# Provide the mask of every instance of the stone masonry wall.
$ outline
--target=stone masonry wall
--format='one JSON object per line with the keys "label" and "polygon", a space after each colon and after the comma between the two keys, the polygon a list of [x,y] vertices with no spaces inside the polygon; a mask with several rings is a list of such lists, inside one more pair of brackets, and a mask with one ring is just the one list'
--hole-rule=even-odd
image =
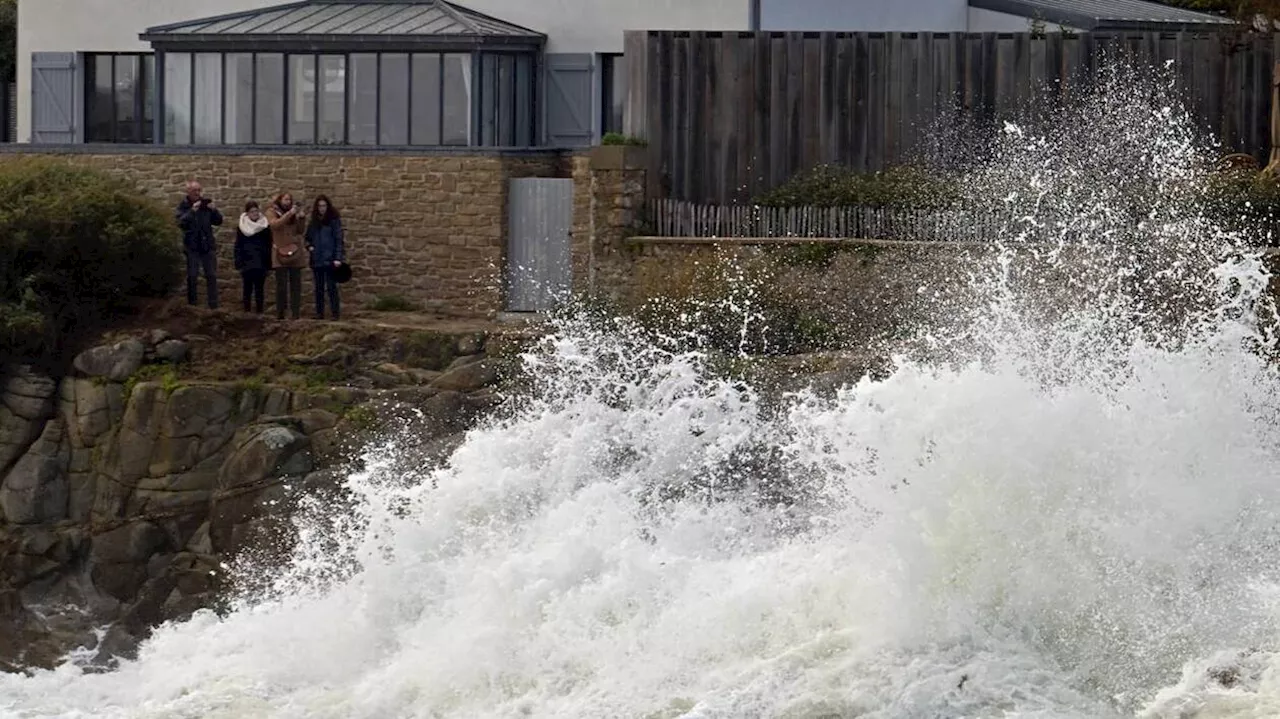
{"label": "stone masonry wall", "polygon": [[[279,154],[219,154],[174,151],[168,154],[129,152],[111,155],[90,147],[86,152],[49,154],[70,163],[102,169],[128,180],[172,208],[181,198],[186,179],[197,179],[228,218],[219,232],[220,301],[225,308],[239,307],[240,280],[231,263],[235,221],[247,200],[266,202],[279,191],[291,191],[295,198],[309,203],[319,194],[327,194],[343,214],[349,257],[356,277],[343,290],[344,305],[354,310],[381,295],[399,295],[418,303],[425,310],[447,315],[473,317],[490,316],[502,309],[502,271],[507,231],[507,179],[561,175],[562,160],[557,153],[423,155],[317,153]],[[304,317],[311,314],[311,277],[304,271]],[[274,281],[267,281],[268,313],[274,305]],[[10,150],[0,161],[18,154],[38,154],[38,150]]]}
{"label": "stone masonry wall", "polygon": [[629,240],[640,231],[643,215],[646,172],[640,147],[611,146],[594,148],[590,153],[569,158],[574,184],[573,285],[577,290],[617,300],[634,284],[632,276],[637,255]]}

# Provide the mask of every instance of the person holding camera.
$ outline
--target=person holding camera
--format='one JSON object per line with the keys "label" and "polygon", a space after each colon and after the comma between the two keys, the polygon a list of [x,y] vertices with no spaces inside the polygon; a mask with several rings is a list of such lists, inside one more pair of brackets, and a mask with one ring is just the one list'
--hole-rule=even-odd
{"label": "person holding camera", "polygon": [[210,309],[218,309],[218,296],[216,272],[216,249],[214,227],[223,224],[223,217],[211,199],[204,197],[200,182],[191,179],[186,186],[186,195],[178,205],[175,214],[176,220],[183,233],[183,247],[186,258],[188,303],[193,306],[197,304],[197,286],[199,277],[203,272],[207,285],[207,302]]}
{"label": "person holding camera", "polygon": [[324,319],[325,301],[327,295],[333,321],[340,318],[340,300],[336,270],[345,263],[346,257],[343,230],[339,213],[326,196],[320,195],[315,199],[311,217],[305,236],[315,283],[316,319]]}
{"label": "person holding camera", "polygon": [[306,225],[306,213],[289,192],[283,192],[275,197],[265,213],[272,233],[272,264],[274,268],[276,291],[276,313],[278,319],[284,319],[286,310],[290,308],[293,319],[299,319],[301,310],[301,269],[308,266],[308,259],[303,247],[303,235]]}

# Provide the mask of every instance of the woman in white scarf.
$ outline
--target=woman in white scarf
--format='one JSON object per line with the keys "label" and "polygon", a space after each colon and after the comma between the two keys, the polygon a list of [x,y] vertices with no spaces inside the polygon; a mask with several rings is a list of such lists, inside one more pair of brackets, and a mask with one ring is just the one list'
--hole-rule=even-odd
{"label": "woman in white scarf", "polygon": [[265,279],[271,267],[271,232],[267,218],[262,214],[258,202],[251,201],[246,204],[244,213],[240,216],[234,250],[235,268],[241,273],[243,280],[243,308],[245,312],[253,311],[260,314],[263,312]]}

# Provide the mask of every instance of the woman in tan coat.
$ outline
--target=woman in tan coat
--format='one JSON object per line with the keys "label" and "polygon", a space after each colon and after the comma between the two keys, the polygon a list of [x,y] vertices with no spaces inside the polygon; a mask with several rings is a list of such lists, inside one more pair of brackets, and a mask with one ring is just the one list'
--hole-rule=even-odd
{"label": "woman in tan coat", "polygon": [[276,312],[279,319],[284,319],[286,307],[290,309],[293,320],[300,318],[301,305],[301,271],[309,265],[303,237],[306,226],[306,213],[293,199],[291,193],[285,192],[276,196],[265,213],[272,232],[272,263],[275,270],[276,296]]}

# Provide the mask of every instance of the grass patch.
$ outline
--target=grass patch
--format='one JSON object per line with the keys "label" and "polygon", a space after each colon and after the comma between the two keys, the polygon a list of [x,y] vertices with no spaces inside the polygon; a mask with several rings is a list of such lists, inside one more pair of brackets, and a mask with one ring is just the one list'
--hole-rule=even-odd
{"label": "grass patch", "polygon": [[166,395],[171,394],[184,385],[177,369],[170,365],[152,365],[143,366],[125,381],[123,388],[125,399],[131,397],[138,384],[145,382],[151,382],[158,381]]}
{"label": "grass patch", "polygon": [[421,331],[413,333],[405,341],[405,364],[410,367],[434,371],[442,371],[457,357],[457,341],[455,336],[445,333]]}
{"label": "grass patch", "polygon": [[315,366],[306,368],[303,373],[304,386],[311,389],[319,389],[328,388],[344,382],[348,379],[348,373],[343,369],[336,366]]}
{"label": "grass patch", "polygon": [[416,303],[399,294],[392,294],[388,295],[378,295],[370,305],[369,309],[376,312],[413,312],[420,311],[421,307]]}
{"label": "grass patch", "polygon": [[364,431],[372,430],[377,428],[381,425],[381,421],[374,409],[366,404],[348,407],[343,413],[343,419],[352,427],[357,430]]}

